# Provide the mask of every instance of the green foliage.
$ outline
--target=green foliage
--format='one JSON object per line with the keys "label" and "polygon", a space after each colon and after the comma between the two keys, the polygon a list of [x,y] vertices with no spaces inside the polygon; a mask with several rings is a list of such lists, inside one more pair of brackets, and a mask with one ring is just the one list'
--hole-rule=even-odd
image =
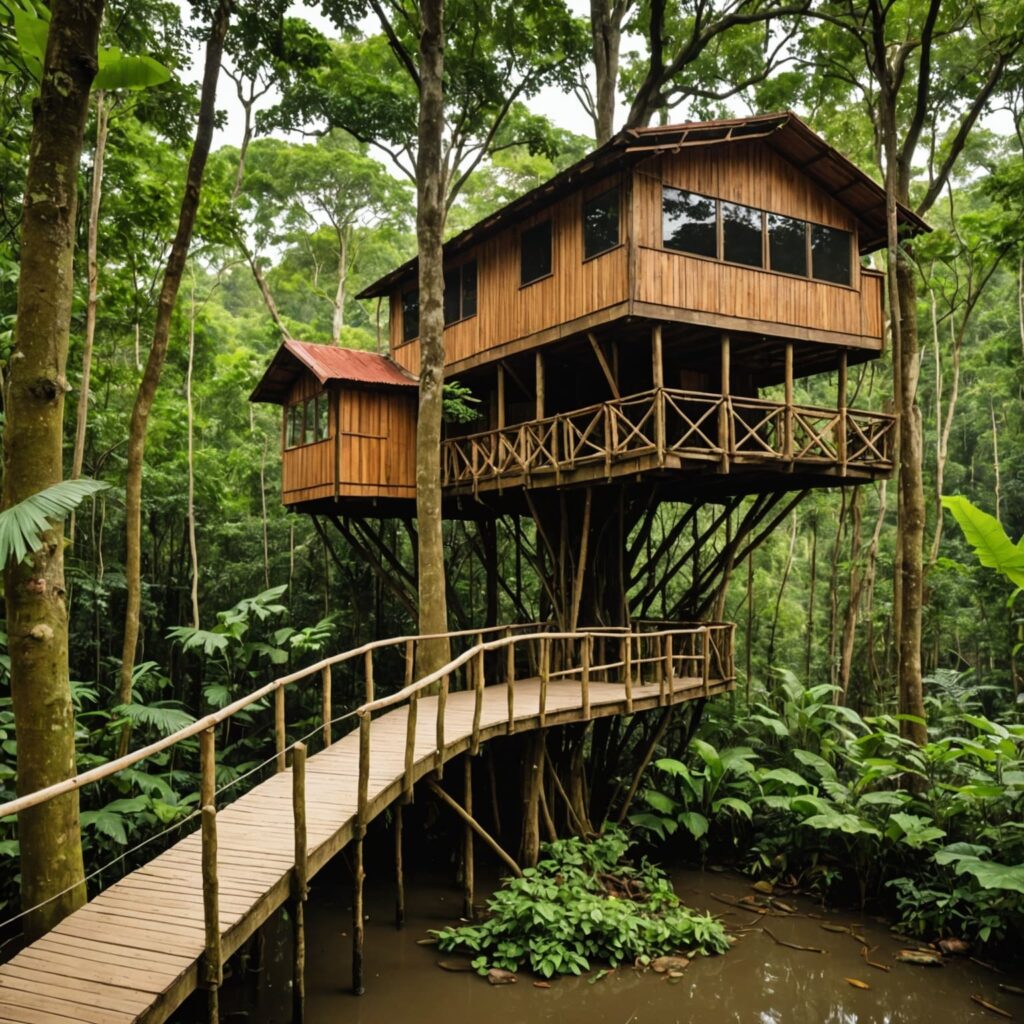
{"label": "green foliage", "polygon": [[54,522],[60,522],[87,498],[109,488],[109,484],[95,480],[80,479],[64,481],[53,485],[0,512],[0,567],[4,566],[12,559],[19,563],[41,546],[43,533],[50,529]]}
{"label": "green foliage", "polygon": [[590,841],[574,838],[545,844],[537,868],[526,869],[522,878],[509,878],[488,902],[489,916],[483,923],[442,929],[434,933],[442,950],[474,953],[473,966],[482,974],[492,967],[515,971],[524,966],[547,979],[557,974],[580,974],[600,964],[649,963],[652,958],[681,950],[693,955],[726,952],[728,943],[723,925],[711,916],[692,911],[681,904],[665,874],[645,859],[635,866],[624,859],[632,845],[626,833],[610,825],[602,836]]}
{"label": "green foliage", "polygon": [[1006,577],[1018,588],[1024,587],[1024,536],[1015,544],[1010,539],[1001,523],[993,516],[976,507],[966,497],[959,496],[943,496],[942,505],[951,512],[974,551],[981,565],[995,569]]}
{"label": "green foliage", "polygon": [[479,405],[480,399],[474,396],[471,389],[457,381],[451,381],[444,384],[443,413],[446,422],[455,423],[468,423],[479,419],[481,414],[475,406]]}

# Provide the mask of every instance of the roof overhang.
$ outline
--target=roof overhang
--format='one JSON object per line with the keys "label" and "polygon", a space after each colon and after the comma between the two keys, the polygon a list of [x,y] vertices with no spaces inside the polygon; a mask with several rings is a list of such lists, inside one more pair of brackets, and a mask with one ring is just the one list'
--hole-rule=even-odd
{"label": "roof overhang", "polygon": [[[881,185],[826,142],[791,111],[749,117],[624,130],[582,160],[444,243],[445,258],[454,256],[598,178],[656,155],[675,153],[690,148],[760,139],[858,218],[861,255],[874,252],[886,245],[886,195]],[[417,259],[413,258],[372,284],[355,297],[364,299],[387,295],[394,286],[416,273]],[[931,230],[925,221],[910,209],[898,203],[897,214],[901,231],[913,235]]]}

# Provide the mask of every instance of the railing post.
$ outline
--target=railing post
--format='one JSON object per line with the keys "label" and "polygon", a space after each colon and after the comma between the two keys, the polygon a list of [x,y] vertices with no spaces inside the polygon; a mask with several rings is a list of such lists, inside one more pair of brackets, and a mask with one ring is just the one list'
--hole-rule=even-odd
{"label": "railing post", "polygon": [[413,799],[415,751],[417,726],[418,695],[414,693],[410,698],[407,708],[407,722],[403,785],[403,803],[411,803]]}
{"label": "railing post", "polygon": [[515,733],[514,700],[515,674],[515,639],[510,636],[510,640],[506,648],[506,679],[508,710],[508,735]]}
{"label": "railing post", "polygon": [[365,703],[372,703],[374,700],[374,680],[373,657],[373,651],[369,650],[365,652],[364,660],[365,699]]}
{"label": "railing post", "polygon": [[581,648],[581,659],[582,663],[581,674],[581,698],[582,712],[584,720],[590,720],[590,695],[589,691],[591,656],[592,635],[587,632],[582,641]]}
{"label": "railing post", "polygon": [[213,806],[215,802],[216,786],[215,727],[211,727],[200,733],[200,807]]}
{"label": "railing post", "polygon": [[481,646],[475,659],[474,704],[471,745],[471,755],[475,756],[479,753],[480,743],[480,730],[483,696],[485,681],[485,653]]}
{"label": "railing post", "polygon": [[405,644],[405,668],[404,685],[409,686],[413,681],[415,658],[415,640],[409,638]]}
{"label": "railing post", "polygon": [[837,448],[839,457],[840,471],[844,477],[847,472],[847,388],[848,366],[846,349],[841,349],[839,358],[838,381]]}
{"label": "railing post", "polygon": [[445,729],[444,724],[446,703],[449,687],[449,677],[446,673],[441,680],[438,693],[437,708],[436,735],[435,768],[436,777],[439,781],[443,775],[443,762],[445,739]]}
{"label": "railing post", "polygon": [[330,664],[322,670],[322,734],[323,744],[325,748],[330,746],[332,741],[332,670]]}
{"label": "railing post", "polygon": [[540,728],[544,728],[546,717],[546,707],[547,693],[550,670],[550,641],[543,636],[540,640],[539,693],[538,711]]}
{"label": "railing post", "polygon": [[626,708],[626,713],[631,714],[633,709],[632,676],[632,634],[631,627],[627,626],[622,642],[623,683],[625,688]]}
{"label": "railing post", "polygon": [[664,367],[663,360],[662,327],[659,323],[652,328],[652,377],[654,392],[655,436],[658,462],[659,466],[664,464],[666,445],[666,425],[664,395]]}
{"label": "railing post", "polygon": [[785,342],[785,366],[784,370],[785,384],[785,407],[783,455],[787,462],[792,463],[794,455],[794,428],[793,418],[794,396],[794,346],[792,342]]}
{"label": "railing post", "polygon": [[674,705],[675,687],[675,670],[674,637],[670,632],[666,637],[667,641],[667,662],[668,692],[669,703]]}
{"label": "railing post", "polygon": [[292,782],[295,862],[293,880],[293,905],[292,910],[293,932],[293,1023],[300,1024],[304,1019],[305,991],[305,964],[306,954],[304,908],[308,895],[308,872],[305,782],[306,746],[300,742],[293,747],[292,768]]}
{"label": "railing post", "polygon": [[208,991],[208,1020],[213,1024],[219,1021],[219,989],[223,979],[219,910],[218,858],[216,812],[212,805],[204,805],[201,812],[202,832],[202,850],[201,854],[205,941],[203,968],[204,981]]}
{"label": "railing post", "polygon": [[702,679],[703,695],[706,699],[709,695],[710,661],[710,639],[709,628],[706,626],[701,628],[702,652]]}
{"label": "railing post", "polygon": [[661,671],[659,672],[660,684],[659,700],[662,705],[666,704],[672,672],[671,659],[671,637],[667,632],[662,638],[661,646],[662,648],[662,658]]}
{"label": "railing post", "polygon": [[371,712],[366,711],[359,713],[359,765],[355,835],[355,849],[353,883],[353,935],[352,958],[352,986],[355,994],[362,995],[364,991],[363,951],[365,931],[364,927],[363,892],[365,878],[364,861],[364,839],[366,832],[368,809],[368,785],[370,765],[370,744]]}
{"label": "railing post", "polygon": [[283,772],[286,767],[286,752],[285,690],[283,686],[278,686],[275,690],[275,733],[276,755],[276,772]]}
{"label": "railing post", "polygon": [[733,453],[731,441],[732,435],[732,409],[730,397],[731,385],[731,366],[730,339],[729,335],[723,334],[720,341],[721,387],[721,403],[719,411],[719,444],[722,450],[720,469],[723,473],[729,472],[730,464],[730,457]]}

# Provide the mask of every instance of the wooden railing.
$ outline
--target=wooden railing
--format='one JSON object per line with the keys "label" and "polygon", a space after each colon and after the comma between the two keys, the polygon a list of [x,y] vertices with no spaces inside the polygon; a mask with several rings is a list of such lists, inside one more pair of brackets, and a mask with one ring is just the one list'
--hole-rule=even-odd
{"label": "wooden railing", "polygon": [[[354,660],[361,661],[363,703],[342,718],[357,717],[359,730],[357,808],[355,820],[357,899],[362,896],[362,839],[369,821],[382,808],[369,806],[369,781],[371,766],[370,731],[373,715],[405,705],[408,709],[402,788],[404,799],[411,799],[416,767],[415,739],[419,701],[428,693],[435,696],[435,748],[426,769],[440,778],[446,756],[445,709],[449,693],[460,688],[474,692],[474,709],[469,751],[476,753],[480,747],[483,693],[489,678],[507,687],[507,734],[516,730],[516,681],[525,673],[539,682],[536,725],[546,725],[548,687],[552,680],[570,680],[580,687],[579,719],[590,718],[590,681],[616,682],[622,684],[624,712],[632,713],[635,685],[658,683],[658,705],[673,704],[679,679],[699,680],[698,695],[709,697],[712,685],[734,680],[734,625],[726,622],[695,625],[640,623],[631,628],[604,627],[562,633],[544,624],[523,624],[440,634],[451,641],[472,638],[472,644],[436,671],[414,680],[418,644],[440,636],[406,636],[372,642],[273,680],[244,697],[160,740],[61,782],[0,804],[0,818],[17,814],[110,777],[183,742],[199,737],[202,896],[205,943],[200,981],[209,991],[211,1019],[216,1019],[222,964],[217,857],[216,727],[263,700],[273,697],[275,750],[270,760],[278,772],[285,771],[290,749],[295,840],[291,887],[297,903],[296,978],[304,958],[303,908],[309,873],[306,827],[305,775],[306,747],[302,740],[288,744],[284,694],[289,686],[319,680],[321,720],[311,736],[319,733],[325,748],[333,742],[332,667]],[[388,695],[376,697],[375,656],[389,649],[401,653],[405,686]],[[356,907],[353,961],[357,990],[362,986],[361,908]]]}
{"label": "wooden railing", "polygon": [[895,420],[890,414],[852,409],[837,409],[677,389],[660,388],[594,405],[578,410],[443,442],[443,479],[446,486],[476,485],[484,481],[520,478],[528,482],[534,474],[550,474],[558,484],[562,474],[583,466],[604,464],[608,472],[617,461],[653,454],[661,465],[668,454],[719,463],[726,472],[733,463],[749,464],[759,462],[834,466],[842,473],[849,467],[884,471],[892,468],[891,439]]}

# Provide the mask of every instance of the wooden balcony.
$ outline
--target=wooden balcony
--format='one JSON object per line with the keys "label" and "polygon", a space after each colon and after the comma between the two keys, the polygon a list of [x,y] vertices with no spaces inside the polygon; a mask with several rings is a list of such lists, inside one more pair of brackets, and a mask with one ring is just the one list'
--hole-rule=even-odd
{"label": "wooden balcony", "polygon": [[449,494],[457,495],[524,486],[565,486],[635,473],[668,474],[674,483],[699,482],[714,476],[719,487],[729,490],[725,476],[749,484],[751,472],[761,475],[760,486],[794,489],[827,476],[834,484],[862,482],[886,475],[892,470],[891,440],[896,419],[890,414],[843,408],[831,408],[660,387],[570,412],[444,441],[442,457],[443,483]]}

